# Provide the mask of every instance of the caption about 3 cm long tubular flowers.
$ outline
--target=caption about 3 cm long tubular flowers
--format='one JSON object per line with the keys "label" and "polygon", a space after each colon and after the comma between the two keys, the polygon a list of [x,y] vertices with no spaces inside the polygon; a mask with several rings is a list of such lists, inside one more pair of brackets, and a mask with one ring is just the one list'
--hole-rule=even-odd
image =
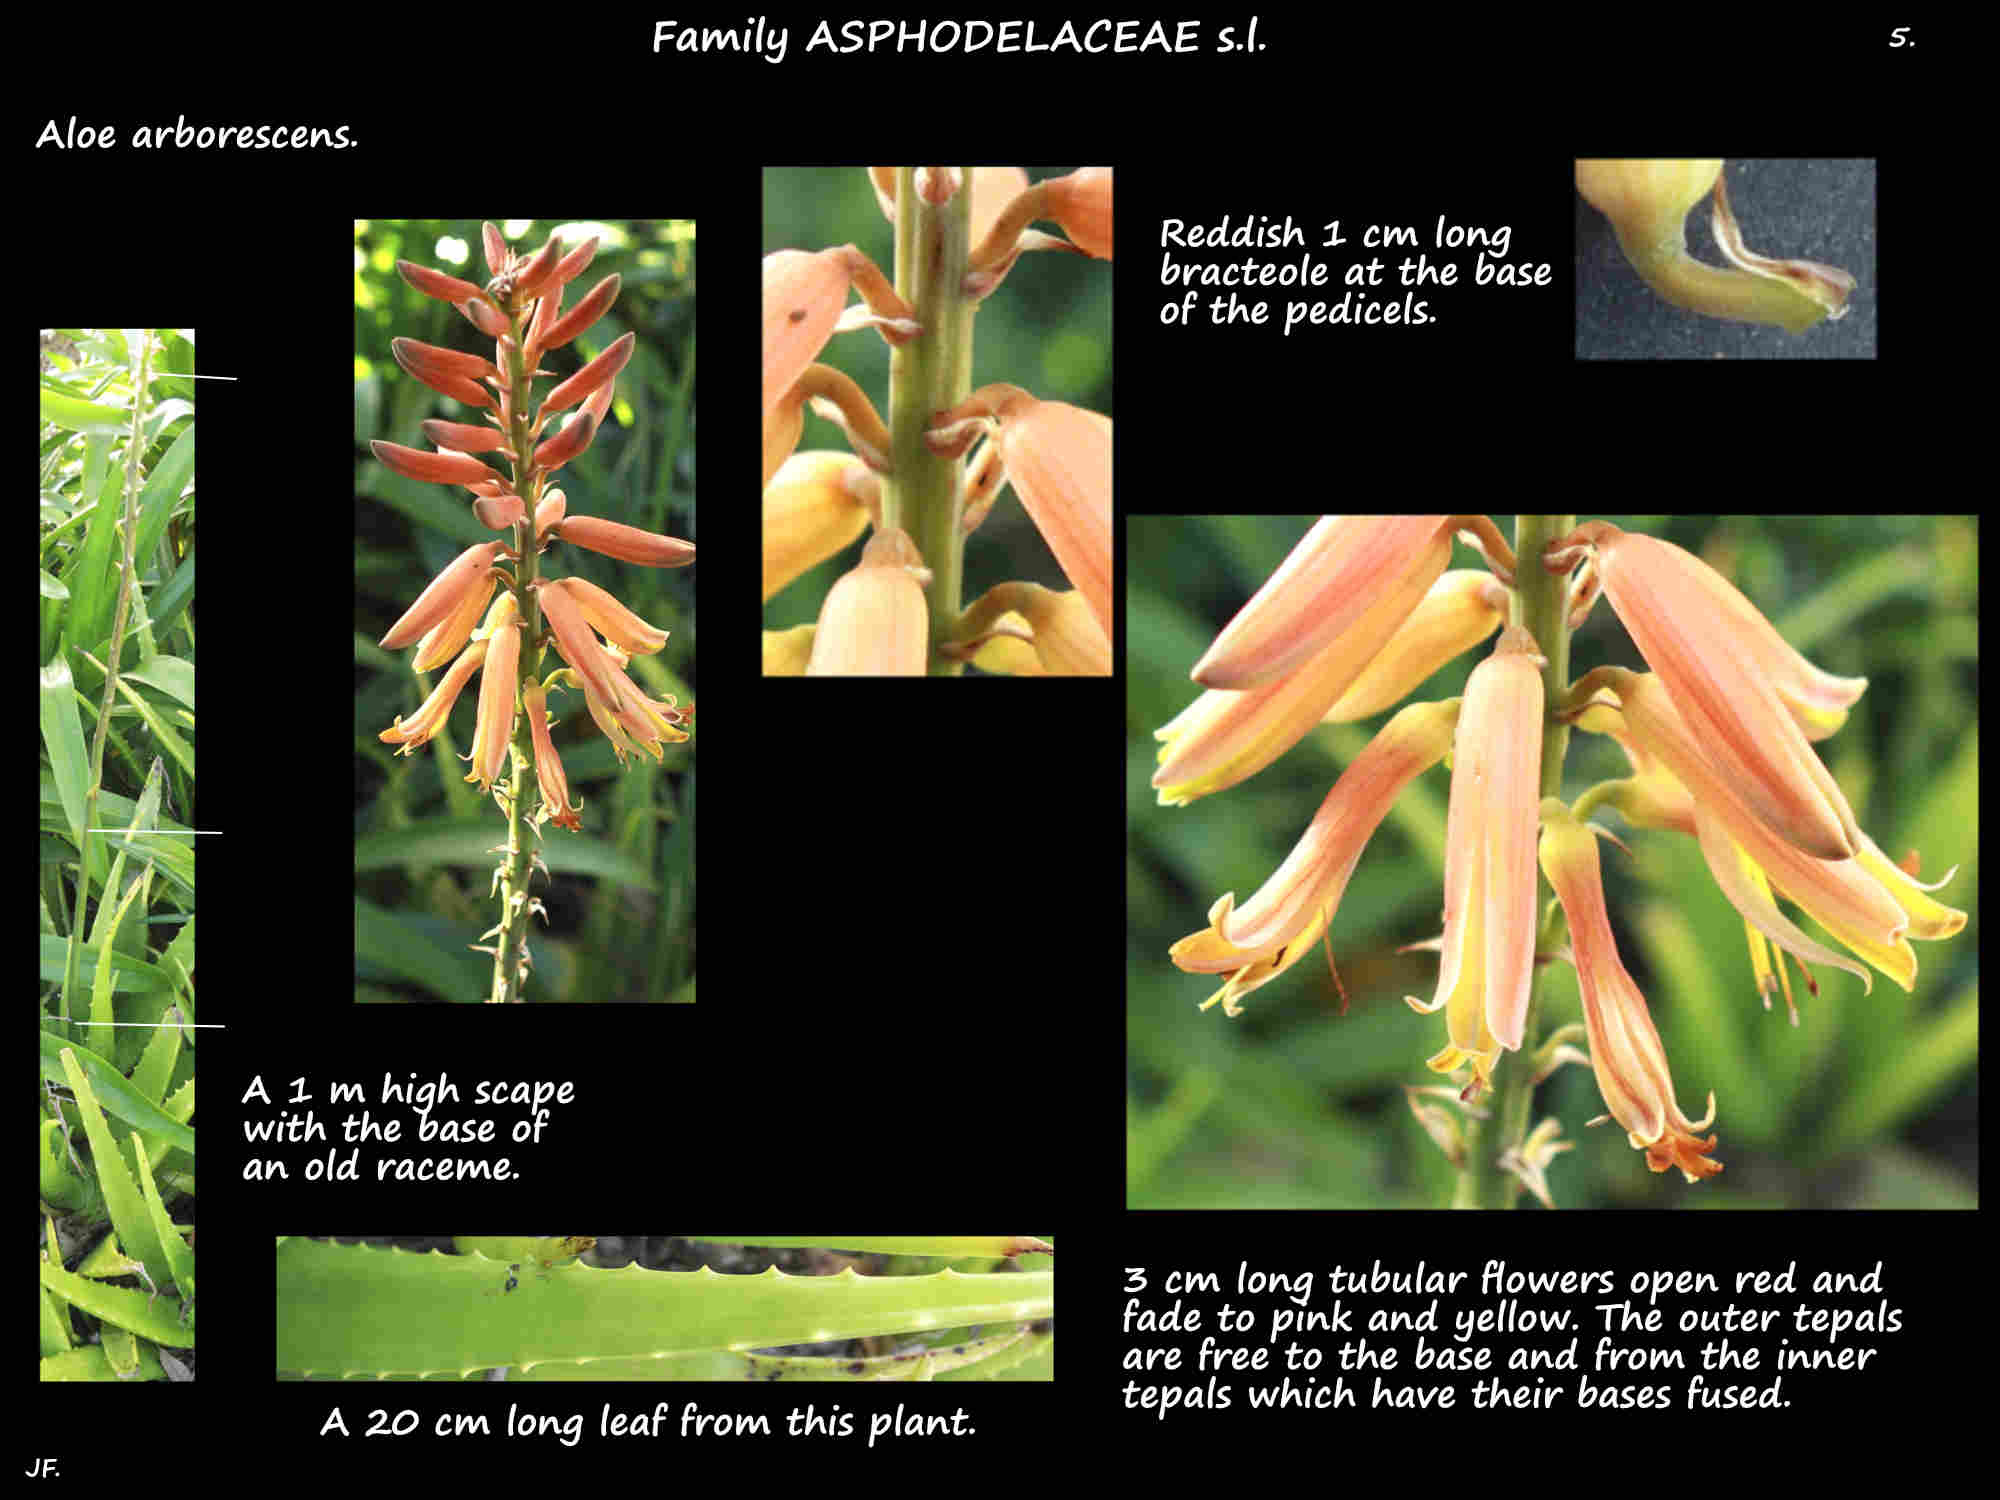
{"label": "caption about 3 cm long tubular flowers", "polygon": [[1194,325],[1276,327],[1283,336],[1314,327],[1373,325],[1423,326],[1441,321],[1431,302],[1435,294],[1466,288],[1492,295],[1545,291],[1553,286],[1551,263],[1511,261],[1513,226],[1462,225],[1439,213],[1430,226],[1325,223],[1310,233],[1289,214],[1281,219],[1255,214],[1204,225],[1168,216],[1161,223],[1160,322],[1169,327]]}
{"label": "caption about 3 cm long tubular flowers", "polygon": [[1436,1409],[1720,1410],[1788,1407],[1798,1387],[1792,1372],[1849,1379],[1875,1365],[1884,1341],[1902,1332],[1905,1313],[1885,1295],[1881,1262],[1866,1268],[1802,1268],[1797,1261],[1755,1270],[1712,1271],[1672,1266],[1640,1271],[1517,1269],[1495,1258],[1477,1273],[1406,1264],[1291,1272],[1239,1263],[1234,1271],[1126,1269],[1123,1406],[1161,1418],[1187,1411],[1259,1410]]}

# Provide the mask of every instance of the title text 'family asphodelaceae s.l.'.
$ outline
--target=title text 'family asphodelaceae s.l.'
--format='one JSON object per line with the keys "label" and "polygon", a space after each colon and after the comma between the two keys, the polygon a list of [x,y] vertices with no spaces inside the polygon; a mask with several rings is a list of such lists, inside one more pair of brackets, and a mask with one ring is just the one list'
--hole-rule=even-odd
{"label": "title text 'family asphodelaceae s.l.'", "polygon": [[[1109,261],[1113,245],[1112,171],[1090,167],[1032,184],[1021,167],[866,168],[882,211],[894,227],[894,283],[854,244],[813,252],[785,248],[766,256],[763,267],[764,599],[845,550],[871,525],[880,540],[824,595],[816,621],[765,634],[764,671],[770,675],[957,675],[969,660],[987,671],[1032,675],[1109,674],[1112,628],[1111,420],[1006,383],[972,389],[974,315],[1030,250],[1060,250]],[[1026,583],[1005,583],[963,605],[963,547],[1010,482],[1082,606]],[[892,346],[888,400],[882,412],[850,376],[817,360],[836,333],[870,327]],[[796,453],[808,409],[840,427],[850,451]],[[1037,220],[1056,223],[1067,238],[1027,227]]]}
{"label": "title text 'family asphodelaceae s.l.'", "polygon": [[[1320,723],[1356,720],[1392,706],[1448,661],[1499,632],[1459,698],[1402,707],[1340,776],[1288,859],[1245,904],[1223,894],[1204,927],[1171,947],[1176,966],[1223,980],[1207,1003],[1236,1016],[1243,1000],[1325,939],[1372,835],[1410,781],[1449,757],[1451,774],[1438,986],[1413,1009],[1444,1012],[1446,1039],[1428,1065],[1455,1078],[1463,1119],[1413,1094],[1413,1109],[1461,1170],[1459,1201],[1467,1207],[1509,1201],[1480,1183],[1510,1177],[1546,1200],[1545,1165],[1562,1147],[1553,1120],[1527,1131],[1532,1087],[1575,1052],[1572,1027],[1541,1034],[1536,1023],[1536,964],[1565,959],[1577,969],[1589,1058],[1607,1108],[1656,1172],[1677,1167],[1691,1183],[1717,1173],[1714,1099],[1699,1122],[1682,1113],[1645,997],[1621,960],[1606,910],[1592,813],[1611,806],[1632,826],[1689,834],[1746,926],[1755,985],[1766,1004],[1780,990],[1797,1021],[1785,959],[1838,966],[1868,981],[1871,968],[1910,989],[1917,969],[1910,941],[1950,938],[1966,920],[1872,842],[1812,746],[1840,728],[1867,681],[1824,673],[1793,649],[1745,596],[1703,560],[1655,536],[1571,518],[1522,518],[1519,558],[1484,516],[1323,517],[1222,632],[1191,673],[1207,690],[1162,730],[1155,785],[1162,804],[1183,805],[1255,775]],[[1603,593],[1650,670],[1602,667],[1568,678],[1569,637]],[[1571,728],[1609,736],[1624,749],[1633,773],[1562,799],[1563,758]],[[1455,535],[1474,543],[1488,568],[1446,571]],[[1808,936],[1776,904],[1779,895],[1821,924],[1833,944]],[[1556,900],[1545,909],[1537,864]]]}
{"label": "title text 'family asphodelaceae s.l.'", "polygon": [[[495,875],[502,911],[494,929],[492,1002],[518,1001],[530,966],[526,919],[540,907],[527,888],[543,823],[579,831],[582,822],[549,730],[549,694],[575,690],[622,763],[635,750],[660,760],[663,745],[688,740],[695,708],[650,698],[624,670],[634,655],[659,652],[668,638],[588,579],[543,577],[539,560],[558,540],[645,567],[680,567],[695,561],[693,544],[598,517],[569,514],[566,494],[549,483],[555,472],[587,450],[612,409],[616,378],[633,355],[637,335],[627,331],[534,402],[534,381],[555,375],[543,362],[587,331],[617,300],[620,276],[606,276],[564,313],[564,290],[594,258],[596,238],[568,248],[554,237],[533,254],[514,253],[491,222],[481,236],[491,279],[483,286],[401,259],[396,267],[409,286],[452,305],[494,345],[492,358],[398,337],[391,344],[398,365],[422,384],[484,414],[484,424],[431,419],[422,425],[435,453],[377,440],[370,446],[380,463],[406,478],[467,487],[476,519],[504,536],[468,547],[436,576],[380,642],[388,650],[416,646],[413,671],[450,667],[421,707],[380,734],[406,755],[436,736],[474,672],[482,676],[468,780],[491,792],[507,819],[508,839]],[[544,652],[551,645],[567,665],[543,674]],[[539,810],[528,812],[530,773],[540,793]],[[506,463],[506,472],[489,466],[478,453]]]}

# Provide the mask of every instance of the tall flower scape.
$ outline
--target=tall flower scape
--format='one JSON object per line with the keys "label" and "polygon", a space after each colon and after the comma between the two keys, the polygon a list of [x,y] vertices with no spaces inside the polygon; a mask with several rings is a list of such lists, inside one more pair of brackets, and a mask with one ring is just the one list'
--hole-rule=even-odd
{"label": "tall flower scape", "polygon": [[[595,239],[568,250],[555,237],[532,255],[514,255],[491,222],[482,234],[491,279],[484,287],[399,259],[396,269],[413,288],[452,305],[495,344],[492,359],[399,337],[391,345],[398,364],[416,380],[486,414],[486,426],[430,419],[422,427],[435,452],[375,440],[372,452],[387,468],[410,479],[466,486],[477,519],[503,536],[467,548],[437,575],[380,642],[385,649],[417,648],[411,668],[420,673],[451,664],[437,687],[409,719],[400,718],[379,737],[407,754],[436,735],[474,673],[481,674],[477,725],[466,779],[491,792],[508,821],[508,837],[493,881],[502,901],[500,922],[482,937],[494,939],[491,1002],[518,1002],[531,962],[526,936],[528,916],[541,910],[528,888],[542,823],[580,831],[581,822],[550,734],[549,694],[574,690],[623,763],[632,751],[661,757],[663,744],[687,740],[695,709],[650,699],[624,671],[633,654],[659,652],[668,637],[586,579],[541,577],[538,559],[558,540],[647,567],[680,567],[694,562],[693,544],[599,518],[569,514],[565,494],[548,483],[556,471],[588,448],[611,406],[616,378],[632,355],[635,335],[626,333],[534,403],[532,388],[544,359],[577,338],[614,304],[621,278],[608,275],[564,313],[563,290],[593,259]],[[544,651],[551,644],[566,665],[542,675]],[[541,796],[538,810],[527,810],[531,770]],[[480,453],[506,462],[507,473],[489,466]]]}
{"label": "tall flower scape", "polygon": [[[1484,516],[1323,517],[1211,645],[1191,675],[1207,691],[1160,731],[1159,801],[1179,806],[1254,776],[1319,723],[1357,720],[1396,704],[1445,662],[1500,632],[1459,699],[1402,707],[1342,774],[1289,858],[1242,907],[1227,893],[1211,907],[1207,926],[1171,947],[1174,964],[1224,981],[1209,1001],[1229,1013],[1325,937],[1369,840],[1403,787],[1443,759],[1451,762],[1440,975],[1432,996],[1407,1000],[1418,1012],[1443,1012],[1445,1039],[1428,1063],[1456,1086],[1411,1091],[1412,1109],[1459,1168],[1459,1206],[1506,1204],[1520,1182],[1547,1203],[1546,1164],[1565,1147],[1553,1118],[1528,1132],[1532,1089],[1585,1041],[1605,1106],[1655,1172],[1676,1167],[1691,1184],[1717,1173],[1714,1096],[1698,1120],[1683,1112],[1645,998],[1621,961],[1606,912],[1592,812],[1612,806],[1633,826],[1691,835],[1746,928],[1753,976],[1767,1006],[1780,989],[1797,1024],[1785,959],[1835,966],[1869,981],[1871,966],[1909,990],[1918,969],[1910,941],[1947,939],[1966,922],[1917,879],[1915,855],[1899,866],[1869,839],[1812,746],[1838,730],[1867,682],[1825,674],[1791,648],[1747,598],[1704,562],[1663,540],[1569,517],[1522,517],[1514,551]],[[1651,670],[1601,667],[1568,679],[1569,636],[1603,593]],[[1571,728],[1613,737],[1628,756],[1633,774],[1561,800],[1563,758]],[[1536,1033],[1535,965],[1554,957],[1575,964],[1584,1024]],[[1446,571],[1455,533],[1477,545],[1488,568]],[[1816,920],[1839,947],[1809,937],[1775,903],[1779,895]],[[1543,916],[1536,865],[1557,899]]]}
{"label": "tall flower scape", "polygon": [[[1021,168],[868,168],[882,210],[895,227],[895,283],[853,244],[815,252],[781,249],[763,262],[763,371],[764,599],[876,528],[857,565],[829,590],[815,623],[764,635],[764,671],[771,675],[953,675],[971,660],[984,670],[1032,675],[1105,675],[1111,670],[1111,419],[1004,383],[972,389],[974,315],[1027,250],[1055,249],[1107,260],[1112,256],[1112,172],[1093,167],[1031,185]],[[1055,591],[1022,580],[999,585],[968,606],[961,603],[963,547],[1010,480],[1072,587]],[[835,332],[871,327],[893,346],[887,422],[852,378],[817,359]],[[808,407],[842,427],[851,451],[796,453]],[[1068,239],[1027,228],[1035,219],[1057,223]],[[863,301],[844,309],[850,289]]]}

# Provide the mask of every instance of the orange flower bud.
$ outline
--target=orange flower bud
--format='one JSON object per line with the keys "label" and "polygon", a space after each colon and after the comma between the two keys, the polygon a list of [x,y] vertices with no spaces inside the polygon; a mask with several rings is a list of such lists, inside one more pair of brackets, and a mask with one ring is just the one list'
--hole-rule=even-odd
{"label": "orange flower bud", "polygon": [[558,434],[541,443],[535,450],[534,459],[536,466],[544,470],[552,470],[561,466],[587,449],[595,435],[597,420],[589,411],[583,411],[575,415]]}
{"label": "orange flower bud", "polygon": [[561,240],[552,236],[543,248],[513,274],[511,296],[519,303],[539,294],[554,276],[563,250]]}
{"label": "orange flower bud", "polygon": [[562,521],[566,510],[566,495],[559,489],[550,489],[538,504],[535,513],[535,528],[537,539],[541,539],[552,526]]}
{"label": "orange flower bud", "polygon": [[396,263],[396,270],[410,286],[426,295],[457,304],[478,295],[480,289],[473,284],[426,267],[400,259]]}
{"label": "orange flower bud", "polygon": [[614,303],[621,287],[621,277],[615,273],[600,281],[575,307],[555,321],[545,332],[538,347],[544,352],[564,347],[599,319]]}
{"label": "orange flower bud", "polygon": [[377,459],[394,472],[411,479],[428,482],[462,484],[500,480],[502,476],[485,464],[469,456],[450,452],[431,453],[380,440],[372,440],[371,449]]}
{"label": "orange flower bud", "polygon": [[497,368],[477,356],[466,356],[472,367],[458,363],[454,351],[440,349],[412,340],[398,338],[391,341],[392,353],[400,367],[424,385],[465,404],[491,410],[494,404],[493,395],[477,381],[485,373],[497,374]]}
{"label": "orange flower bud", "polygon": [[489,451],[502,447],[506,441],[505,435],[493,428],[431,419],[423,422],[420,427],[425,437],[437,447],[464,453],[477,453]]}
{"label": "orange flower bud", "polygon": [[486,583],[490,589],[490,574],[496,560],[506,548],[502,542],[494,541],[470,546],[433,579],[416,601],[380,641],[385,649],[396,650],[411,644],[453,613],[462,603],[466,595]]}
{"label": "orange flower bud", "polygon": [[511,493],[503,493],[493,496],[481,496],[473,501],[473,510],[480,523],[497,530],[509,528],[518,522],[525,513],[524,503],[519,496]]}
{"label": "orange flower bud", "polygon": [[635,333],[627,332],[581,369],[557,386],[542,403],[540,410],[543,415],[562,410],[574,405],[615,377],[630,359],[636,340]]}
{"label": "orange flower bud", "polygon": [[563,256],[556,269],[554,280],[560,285],[566,285],[577,277],[593,261],[600,237],[592,236]]}
{"label": "orange flower bud", "polygon": [[563,517],[552,529],[561,539],[624,561],[655,567],[675,567],[687,565],[695,560],[695,545],[689,542],[596,517]]}
{"label": "orange flower bud", "polygon": [[498,338],[508,333],[512,326],[509,318],[481,296],[475,296],[454,305],[481,332],[489,337]]}

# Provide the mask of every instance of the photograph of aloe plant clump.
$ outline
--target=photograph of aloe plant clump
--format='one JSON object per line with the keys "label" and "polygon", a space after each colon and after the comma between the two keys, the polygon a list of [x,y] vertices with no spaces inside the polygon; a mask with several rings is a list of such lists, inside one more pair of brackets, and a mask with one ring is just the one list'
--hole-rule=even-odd
{"label": "photograph of aloe plant clump", "polygon": [[963,1380],[1048,1381],[1053,1372],[1053,1241],[1035,1236],[731,1237],[456,1236],[338,1240],[280,1236],[276,1243],[276,1369],[282,1379],[447,1379],[831,1382]]}
{"label": "photograph of aloe plant clump", "polygon": [[359,221],[355,224],[357,585],[356,999],[392,1003],[692,1003],[695,998],[694,810],[695,226],[691,221]]}
{"label": "photograph of aloe plant clump", "polygon": [[40,1055],[41,1379],[48,1380],[193,1379],[194,1311],[194,616],[194,332],[170,329],[43,329],[40,395]]}

